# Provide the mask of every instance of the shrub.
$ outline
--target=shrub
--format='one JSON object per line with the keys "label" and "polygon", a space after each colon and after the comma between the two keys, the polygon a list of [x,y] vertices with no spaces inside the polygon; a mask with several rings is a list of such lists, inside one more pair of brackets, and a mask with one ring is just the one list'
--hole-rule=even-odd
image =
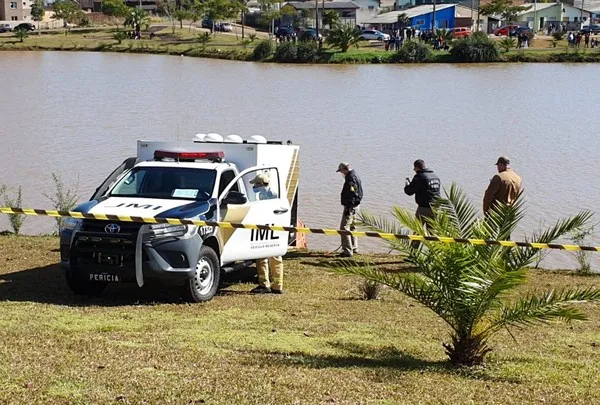
{"label": "shrub", "polygon": [[379,299],[384,288],[383,284],[367,279],[362,279],[359,283],[357,287],[358,297],[362,300],[375,300]]}
{"label": "shrub", "polygon": [[252,55],[252,59],[257,60],[262,60],[270,57],[273,52],[274,48],[273,41],[266,39],[258,43],[254,50]]}
{"label": "shrub", "polygon": [[431,56],[431,51],[429,47],[422,43],[414,41],[407,41],[397,53],[393,56],[392,60],[393,62],[414,63],[419,63],[426,62]]}
{"label": "shrub", "polygon": [[[16,195],[9,195],[8,191],[5,188],[4,202],[7,207],[20,208],[22,207],[22,188],[20,185],[17,190]],[[9,222],[15,234],[18,235],[22,226],[26,216],[22,214],[9,214]]]}
{"label": "shrub", "polygon": [[494,62],[499,60],[499,52],[493,40],[489,39],[486,34],[476,35],[476,33],[470,37],[455,41],[450,51],[454,61],[457,62]]}
{"label": "shrub", "polygon": [[[574,230],[569,234],[569,238],[573,243],[577,245],[581,245],[585,244],[588,240],[589,236],[593,235],[594,230],[594,226],[583,226]],[[590,274],[591,270],[591,252],[587,251],[579,250],[574,252],[575,257],[579,265],[577,272],[581,274]]]}
{"label": "shrub", "polygon": [[316,61],[319,53],[317,45],[313,42],[314,43],[308,42],[300,43],[297,47],[297,56],[296,61],[302,63],[311,63]]}
{"label": "shrub", "polygon": [[298,47],[293,43],[289,42],[278,46],[275,52],[275,61],[283,63],[292,63],[297,61],[297,55]]}
{"label": "shrub", "polygon": [[564,37],[564,33],[562,32],[554,32],[552,35],[553,39],[557,41],[561,41]]}
{"label": "shrub", "polygon": [[[64,211],[71,211],[77,205],[77,201],[79,197],[77,194],[77,186],[75,190],[65,187],[64,183],[60,175],[52,173],[52,177],[55,188],[55,195],[49,195],[45,193],[43,195],[51,201],[55,210]],[[58,234],[64,228],[65,218],[61,217],[55,217]]]}

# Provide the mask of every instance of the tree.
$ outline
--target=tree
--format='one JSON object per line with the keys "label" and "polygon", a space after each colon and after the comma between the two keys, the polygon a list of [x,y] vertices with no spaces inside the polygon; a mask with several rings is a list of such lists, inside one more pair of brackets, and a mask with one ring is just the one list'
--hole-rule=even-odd
{"label": "tree", "polygon": [[[392,248],[405,254],[412,271],[393,272],[349,262],[332,270],[338,273],[356,275],[397,289],[433,311],[451,328],[451,342],[443,345],[452,364],[456,366],[471,366],[483,363],[490,350],[488,339],[501,330],[514,326],[520,327],[555,319],[569,321],[585,319],[585,314],[573,303],[600,300],[600,289],[561,288],[540,292],[523,292],[518,288],[526,284],[528,269],[535,259],[537,250],[533,248],[510,248],[497,245],[486,245],[432,242],[425,240],[415,247],[410,240],[390,240]],[[519,197],[513,206],[497,204],[485,219],[477,217],[475,208],[455,184],[443,199],[438,200],[433,210],[433,218],[426,220],[430,233],[456,238],[469,238],[491,240],[507,240],[524,215],[523,200]],[[394,207],[392,212],[399,224],[365,213],[361,219],[368,228],[398,234],[405,230],[419,236],[427,236],[424,224],[404,208]],[[592,214],[584,211],[572,217],[560,220],[552,227],[536,232],[524,239],[528,242],[550,243],[587,223]]]}
{"label": "tree", "polygon": [[352,25],[342,24],[332,29],[327,38],[327,43],[333,47],[338,48],[343,52],[347,52],[348,49],[352,46],[358,47],[358,43],[360,42],[360,33]]}
{"label": "tree", "polygon": [[132,27],[135,31],[136,38],[141,38],[141,25],[147,26],[149,23],[149,17],[146,11],[142,9],[136,8],[135,9],[131,9],[125,20],[124,25]]}
{"label": "tree", "polygon": [[29,37],[29,30],[26,28],[19,28],[14,30],[14,33],[21,43],[28,37]]}
{"label": "tree", "polygon": [[181,30],[183,27],[183,20],[190,18],[190,14],[188,10],[180,9],[179,10],[175,10],[173,13],[173,18],[178,21],[179,21]]}
{"label": "tree", "polygon": [[35,0],[32,2],[30,14],[31,13],[32,20],[37,22],[38,24],[38,35],[41,35],[40,28],[40,22],[43,21],[44,15],[45,15],[44,2],[43,0]]}
{"label": "tree", "polygon": [[124,2],[123,0],[103,0],[101,10],[103,14],[117,18],[117,32],[119,29],[119,20],[124,19],[127,15],[130,9]]}
{"label": "tree", "polygon": [[397,21],[400,30],[403,30],[412,23],[410,19],[406,13],[400,13],[397,17]]}
{"label": "tree", "polygon": [[76,23],[74,22],[81,20],[85,16],[84,12],[80,9],[79,4],[73,0],[56,0],[53,4],[53,8],[54,14],[53,19],[57,20],[61,19],[64,21],[66,30],[64,31],[66,36],[70,28],[69,24]]}
{"label": "tree", "polygon": [[326,10],[323,14],[322,18],[323,22],[323,24],[329,25],[329,29],[331,30],[332,29],[339,24],[340,20],[340,16],[338,12],[334,10]]}
{"label": "tree", "polygon": [[490,15],[501,15],[504,20],[509,23],[516,20],[518,13],[525,10],[531,8],[531,6],[523,6],[513,5],[512,0],[493,0],[489,3],[480,6],[480,14],[489,16]]}
{"label": "tree", "polygon": [[281,13],[281,9],[274,6],[278,3],[278,0],[259,0],[260,7],[262,11],[261,15],[261,19],[264,22],[269,23],[269,33],[274,34],[274,21],[280,18],[282,14]]}

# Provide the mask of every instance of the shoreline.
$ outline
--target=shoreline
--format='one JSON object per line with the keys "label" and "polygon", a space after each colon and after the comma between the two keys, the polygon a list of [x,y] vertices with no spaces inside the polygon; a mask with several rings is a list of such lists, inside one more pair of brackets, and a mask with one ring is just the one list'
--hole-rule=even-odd
{"label": "shoreline", "polygon": [[[257,38],[250,43],[242,44],[239,38],[233,35],[219,34],[212,38],[209,43],[202,45],[198,42],[198,32],[185,29],[177,29],[173,33],[170,27],[158,26],[153,40],[146,35],[140,40],[125,39],[120,41],[114,38],[117,29],[106,27],[89,28],[71,31],[67,36],[61,30],[42,32],[40,36],[36,31],[20,42],[15,36],[0,35],[0,51],[69,51],[127,53],[161,55],[169,55],[263,63],[328,64],[428,64],[432,63],[465,64],[456,60],[449,52],[432,50],[426,61],[398,61],[397,52],[383,50],[379,43],[361,43],[358,48],[351,48],[346,52],[341,52],[325,47],[321,52],[309,51],[310,55],[288,62],[278,62],[273,54],[261,60],[254,60],[253,51],[263,38]],[[507,52],[500,51],[499,60],[491,62],[467,62],[475,63],[600,63],[600,49],[570,48],[562,41],[555,47],[541,47],[525,49],[512,49]],[[544,45],[546,40],[540,40],[540,45]],[[274,50],[277,45],[273,43]]]}
{"label": "shoreline", "polygon": [[151,48],[142,46],[127,48],[115,48],[102,44],[94,47],[64,46],[38,46],[0,47],[0,52],[40,52],[44,51],[61,52],[99,52],[123,54],[140,54],[174,56],[182,56],[198,58],[227,60],[241,62],[280,64],[325,65],[330,64],[355,64],[359,65],[380,64],[420,65],[427,64],[492,64],[515,63],[600,63],[600,52],[563,51],[559,52],[543,51],[512,51],[501,55],[500,60],[492,62],[454,62],[449,54],[434,54],[429,61],[421,62],[399,62],[390,60],[396,52],[340,53],[327,52],[313,62],[278,62],[272,57],[262,60],[253,60],[251,52],[245,52],[239,49],[226,50],[190,48],[182,51],[176,50]]}

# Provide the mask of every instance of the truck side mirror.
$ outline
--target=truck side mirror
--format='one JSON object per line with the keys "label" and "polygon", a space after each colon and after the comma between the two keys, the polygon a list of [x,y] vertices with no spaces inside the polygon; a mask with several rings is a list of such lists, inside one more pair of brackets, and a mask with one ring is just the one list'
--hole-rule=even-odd
{"label": "truck side mirror", "polygon": [[246,197],[242,192],[236,191],[230,191],[224,199],[223,199],[221,204],[224,205],[230,204],[237,205],[245,204],[248,201]]}

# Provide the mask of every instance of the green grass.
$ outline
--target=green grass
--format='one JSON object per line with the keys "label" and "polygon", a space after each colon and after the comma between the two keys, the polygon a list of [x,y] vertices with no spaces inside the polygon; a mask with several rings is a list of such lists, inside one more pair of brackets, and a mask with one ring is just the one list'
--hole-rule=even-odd
{"label": "green grass", "polygon": [[[250,273],[229,277],[219,296],[204,305],[183,303],[176,292],[157,288],[109,287],[101,297],[92,299],[74,296],[67,289],[58,266],[57,239],[52,237],[26,237],[0,236],[0,387],[0,403],[204,403],[220,404],[243,403],[499,403],[599,403],[600,347],[600,305],[585,305],[590,321],[565,325],[558,323],[513,331],[517,344],[508,333],[500,333],[491,343],[494,350],[485,369],[459,372],[448,368],[441,343],[448,339],[448,327],[433,314],[399,293],[388,291],[378,301],[363,301],[353,298],[358,279],[329,274],[324,267],[338,260],[318,253],[289,253],[285,261],[286,296],[254,296],[247,293],[253,286]],[[582,277],[560,272],[533,272],[530,289],[558,286],[600,286],[600,277]],[[369,256],[376,265],[391,269],[403,266],[396,256]]]}

